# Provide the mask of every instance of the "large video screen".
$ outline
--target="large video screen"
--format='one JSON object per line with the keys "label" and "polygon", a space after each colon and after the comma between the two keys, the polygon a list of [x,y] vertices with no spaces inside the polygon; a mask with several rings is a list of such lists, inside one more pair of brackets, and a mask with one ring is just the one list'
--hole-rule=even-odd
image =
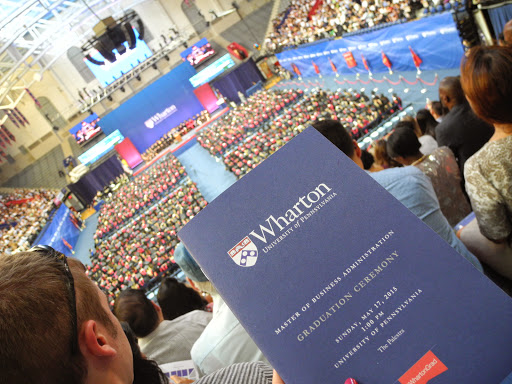
{"label": "large video screen", "polygon": [[117,60],[113,63],[107,62],[97,50],[90,52],[92,58],[99,61],[104,61],[106,65],[97,65],[84,58],[85,63],[100,82],[102,86],[106,87],[113,82],[118,79],[154,54],[152,52],[148,46],[143,40],[139,40],[139,32],[134,28],[134,32],[137,39],[136,47],[134,49],[130,50],[127,42],[123,43],[126,47],[126,51],[123,55],[119,55],[116,50],[115,52]]}
{"label": "large video screen", "polygon": [[124,140],[124,136],[120,132],[119,130],[116,130],[91,148],[78,157],[78,159],[81,163],[85,165],[89,165],[95,162],[112,150],[114,146]]}
{"label": "large video screen", "polygon": [[102,132],[101,128],[99,124],[99,118],[97,114],[93,113],[81,122],[73,127],[69,131],[74,137],[77,143],[82,146],[89,142],[92,138],[96,136]]}
{"label": "large video screen", "polygon": [[192,85],[196,88],[204,84],[209,82],[231,67],[235,66],[235,63],[231,57],[230,54],[226,54],[189,79]]}
{"label": "large video screen", "polygon": [[216,52],[206,38],[203,38],[192,46],[187,49],[180,54],[183,60],[188,62],[194,67],[198,65],[211,57],[215,55]]}

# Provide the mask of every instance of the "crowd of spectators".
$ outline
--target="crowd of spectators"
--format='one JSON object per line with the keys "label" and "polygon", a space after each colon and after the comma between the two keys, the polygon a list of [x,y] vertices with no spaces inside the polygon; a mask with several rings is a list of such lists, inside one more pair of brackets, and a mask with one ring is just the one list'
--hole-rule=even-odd
{"label": "crowd of spectators", "polygon": [[0,236],[3,246],[4,253],[11,254],[15,252],[26,251],[31,245],[47,222],[48,216],[54,207],[53,201],[59,192],[58,190],[42,189],[16,189],[6,194],[2,194],[0,198]]}
{"label": "crowd of spectators", "polygon": [[[261,128],[242,142],[224,154],[223,159],[227,169],[240,178],[292,138],[303,130],[307,124],[321,119],[330,118],[341,121],[346,128],[350,130],[351,136],[356,140],[367,134],[387,117],[401,108],[401,100],[397,97],[390,99],[384,96],[373,93],[369,96],[361,92],[338,91],[334,92],[315,89],[303,95],[298,103],[288,108],[270,123]],[[223,143],[212,143],[217,147]]]}
{"label": "crowd of spectators", "polygon": [[125,221],[129,220],[136,215],[138,211],[145,208],[155,202],[159,200],[161,196],[168,193],[186,174],[185,170],[177,158],[169,154],[152,167],[135,177],[128,183],[124,184],[115,192],[109,192],[105,199],[100,211],[99,222],[95,235],[95,239],[100,239],[115,230],[119,229]]}
{"label": "crowd of spectators", "polygon": [[223,154],[233,146],[243,141],[250,134],[266,125],[286,108],[295,103],[302,97],[304,91],[298,90],[272,90],[270,91],[260,91],[250,96],[245,103],[240,104],[233,109],[227,114],[220,118],[207,128],[198,134],[197,139],[201,146],[208,150],[213,156],[219,156]]}
{"label": "crowd of spectators", "polygon": [[192,118],[185,121],[170,130],[147,149],[141,156],[143,160],[147,162],[151,160],[160,152],[172,145],[180,142],[185,135],[189,133],[193,129],[199,127],[211,119],[208,111],[204,110]]}
{"label": "crowd of spectators", "polygon": [[414,10],[409,0],[376,0],[354,1],[345,0],[341,1],[327,0],[294,0],[287,9],[272,21],[273,29],[264,42],[264,47],[271,52],[276,52],[285,48],[311,42],[332,36],[340,36],[345,33],[352,32],[382,24],[404,20],[410,20],[415,17]]}
{"label": "crowd of spectators", "polygon": [[[144,288],[149,281],[158,275],[166,272],[170,266],[170,258],[178,241],[176,235],[177,231],[200,211],[207,203],[204,199],[194,183],[187,177],[173,189],[169,193],[155,196],[152,206],[148,205],[140,208],[141,213],[127,221],[111,236],[95,240],[95,249],[91,257],[92,264],[87,267],[89,275],[106,292],[111,303],[117,293],[126,288]],[[160,178],[165,175],[165,161],[161,170]]]}

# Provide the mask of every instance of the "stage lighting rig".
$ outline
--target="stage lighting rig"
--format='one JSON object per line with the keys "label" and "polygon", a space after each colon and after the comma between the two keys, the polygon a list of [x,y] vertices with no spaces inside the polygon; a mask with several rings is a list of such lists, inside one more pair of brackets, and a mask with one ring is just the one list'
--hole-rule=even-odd
{"label": "stage lighting rig", "polygon": [[[106,61],[113,63],[117,60],[115,50],[119,55],[123,55],[127,51],[125,43],[127,43],[129,49],[134,49],[137,43],[137,39],[134,32],[132,24],[136,24],[139,35],[139,39],[143,41],[144,35],[144,26],[141,19],[135,11],[131,10],[122,17],[116,20],[112,17],[108,17],[100,21],[93,29],[95,36],[88,40],[81,48],[87,60],[97,65],[104,65]],[[105,60],[101,61],[93,58],[89,52],[94,49],[97,50]]]}

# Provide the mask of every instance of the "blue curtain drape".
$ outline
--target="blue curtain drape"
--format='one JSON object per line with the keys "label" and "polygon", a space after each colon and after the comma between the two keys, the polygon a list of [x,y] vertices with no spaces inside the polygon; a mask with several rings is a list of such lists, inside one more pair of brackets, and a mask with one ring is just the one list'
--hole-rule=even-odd
{"label": "blue curtain drape", "polygon": [[90,204],[98,191],[100,191],[113,180],[123,173],[124,171],[120,162],[116,156],[112,156],[97,167],[80,178],[78,182],[68,185],[68,188],[85,204]]}
{"label": "blue curtain drape", "polygon": [[212,87],[218,89],[222,95],[232,101],[239,103],[240,101],[238,94],[238,90],[245,94],[245,91],[263,79],[263,77],[260,72],[255,63],[251,58],[234,70],[226,75],[211,83]]}
{"label": "blue curtain drape", "polygon": [[508,4],[497,8],[488,9],[488,12],[492,25],[496,37],[497,39],[499,35],[503,30],[504,26],[508,21],[512,19],[512,4]]}

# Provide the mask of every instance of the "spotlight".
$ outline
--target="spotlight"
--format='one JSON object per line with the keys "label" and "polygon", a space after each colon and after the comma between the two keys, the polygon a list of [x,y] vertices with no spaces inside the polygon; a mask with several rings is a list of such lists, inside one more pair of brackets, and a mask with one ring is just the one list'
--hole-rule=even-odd
{"label": "spotlight", "polygon": [[121,86],[120,88],[121,92],[123,92],[124,94],[125,90],[124,86]]}
{"label": "spotlight", "polygon": [[111,102],[113,101],[113,99],[111,95],[110,95],[106,97],[108,98],[107,99]]}
{"label": "spotlight", "polygon": [[141,81],[141,77],[139,74],[134,77],[139,81]]}
{"label": "spotlight", "polygon": [[156,63],[153,63],[152,66],[153,69],[157,70],[158,69]]}

